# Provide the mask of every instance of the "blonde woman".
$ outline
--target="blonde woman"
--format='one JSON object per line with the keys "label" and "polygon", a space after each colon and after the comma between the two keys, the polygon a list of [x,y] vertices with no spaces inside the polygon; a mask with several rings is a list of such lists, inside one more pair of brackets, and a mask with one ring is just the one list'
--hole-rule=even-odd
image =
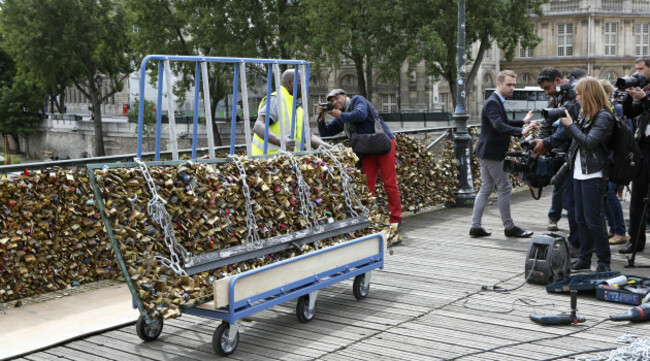
{"label": "blonde woman", "polygon": [[598,257],[597,272],[610,272],[611,254],[604,218],[604,203],[607,190],[607,182],[608,144],[613,131],[614,119],[611,108],[611,104],[602,86],[596,78],[586,77],[579,80],[576,86],[577,100],[581,107],[581,112],[578,118],[574,122],[567,110],[566,115],[561,121],[572,141],[568,156],[569,165],[572,170],[575,202],[575,213],[580,243],[580,253],[577,260],[572,265],[572,270],[589,270],[591,265],[592,248]]}

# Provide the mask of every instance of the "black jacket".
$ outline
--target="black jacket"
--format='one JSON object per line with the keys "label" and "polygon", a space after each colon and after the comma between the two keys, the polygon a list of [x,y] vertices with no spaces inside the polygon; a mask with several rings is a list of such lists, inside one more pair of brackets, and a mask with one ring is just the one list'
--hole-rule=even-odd
{"label": "black jacket", "polygon": [[610,111],[603,109],[597,114],[592,122],[587,122],[581,117],[566,128],[566,132],[573,140],[569,152],[569,167],[573,170],[577,149],[580,148],[580,153],[581,157],[580,162],[583,174],[591,174],[606,169],[608,162],[609,147],[608,145],[613,132],[614,116]]}
{"label": "black jacket", "polygon": [[482,109],[481,120],[481,130],[478,142],[476,148],[476,157],[483,159],[497,160],[499,161],[504,159],[510,143],[510,136],[514,136],[521,137],[523,121],[519,120],[509,120],[504,107],[496,93],[493,93],[485,102]]}

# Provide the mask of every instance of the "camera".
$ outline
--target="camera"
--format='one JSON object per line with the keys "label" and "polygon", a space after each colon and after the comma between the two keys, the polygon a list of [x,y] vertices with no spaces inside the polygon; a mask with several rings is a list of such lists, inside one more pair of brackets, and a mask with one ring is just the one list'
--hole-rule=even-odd
{"label": "camera", "polygon": [[[532,149],[534,148],[533,137],[532,135],[520,141],[522,151],[516,152],[509,152],[505,154],[510,158],[505,159],[503,170],[511,174],[520,173],[524,182],[534,188],[542,188],[550,184],[553,177],[565,162],[565,153],[551,153],[547,155],[536,157],[532,154]],[[556,111],[561,109],[552,109]]]}
{"label": "camera", "polygon": [[575,81],[567,83],[563,84],[562,84],[556,87],[556,93],[562,96],[563,97],[565,102],[571,100],[575,100],[576,96],[575,83]]}
{"label": "camera", "polygon": [[317,104],[321,107],[322,107],[323,111],[326,112],[330,111],[334,109],[333,104],[331,102],[327,102],[325,103],[321,103]]}
{"label": "camera", "polygon": [[545,108],[541,110],[541,114],[544,119],[549,123],[553,123],[560,118],[564,117],[566,116],[565,111],[566,108],[562,107],[560,108]]}
{"label": "camera", "polygon": [[623,100],[627,94],[625,91],[622,91],[618,89],[615,89],[612,96],[611,101],[613,103],[618,103],[620,104],[624,101]]}
{"label": "camera", "polygon": [[646,77],[639,73],[634,73],[632,76],[618,78],[615,84],[617,88],[621,90],[625,90],[631,87],[636,87],[643,88],[650,83],[650,81]]}

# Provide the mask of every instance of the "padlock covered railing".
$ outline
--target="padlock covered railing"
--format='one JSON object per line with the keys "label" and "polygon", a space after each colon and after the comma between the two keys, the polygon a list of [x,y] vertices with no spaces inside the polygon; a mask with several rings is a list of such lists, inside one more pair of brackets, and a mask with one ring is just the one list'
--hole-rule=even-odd
{"label": "padlock covered railing", "polygon": [[[251,142],[252,136],[250,125],[250,112],[248,102],[248,91],[246,66],[267,66],[267,85],[266,98],[270,98],[274,78],[276,87],[278,114],[289,114],[281,109],[285,104],[281,100],[280,65],[293,65],[300,78],[302,99],[308,99],[309,62],[302,60],[290,60],[194,56],[149,55],[142,60],[140,71],[139,88],[138,131],[137,157],[141,159],[142,153],[144,114],[145,84],[147,66],[150,61],[158,61],[158,74],[156,108],[156,127],[155,160],[159,161],[162,124],[162,108],[163,84],[166,88],[168,101],[169,137],[169,146],[173,160],[178,160],[177,138],[175,126],[175,108],[172,89],[171,62],[194,62],[196,66],[194,81],[193,123],[192,146],[192,159],[196,159],[196,151],[198,136],[198,124],[199,104],[201,81],[203,88],[203,99],[205,115],[208,147],[210,158],[214,159],[214,133],[212,121],[212,110],[210,100],[210,91],[208,75],[208,63],[229,63],[234,65],[232,114],[231,119],[230,146],[230,155],[234,154],[238,96],[241,87],[242,108],[244,121],[244,130],[246,141],[247,155],[252,156]],[[293,97],[291,125],[291,131],[287,132],[285,128],[285,122],[279,122],[281,149],[286,151],[286,141],[287,135],[292,139],[296,138],[295,132],[297,101],[297,97]],[[308,109],[303,110],[303,123],[300,146],[300,151],[311,150],[311,143],[305,140],[310,138],[309,117]],[[268,154],[269,120],[266,116],[264,140],[264,154]],[[293,95],[298,92],[298,82],[294,82]],[[270,101],[266,101],[266,115],[270,110]]]}

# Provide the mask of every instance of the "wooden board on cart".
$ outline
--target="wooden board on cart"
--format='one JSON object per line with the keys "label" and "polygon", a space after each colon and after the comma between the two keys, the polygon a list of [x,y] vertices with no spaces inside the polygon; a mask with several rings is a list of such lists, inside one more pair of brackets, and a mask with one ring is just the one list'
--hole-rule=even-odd
{"label": "wooden board on cart", "polygon": [[[380,250],[381,240],[379,232],[374,236],[363,241],[337,248],[279,266],[239,279],[235,285],[236,302],[258,294],[332,269],[347,264],[378,254]],[[214,301],[198,306],[202,308],[218,308],[228,306],[229,302],[229,286],[233,275],[214,282]]]}

